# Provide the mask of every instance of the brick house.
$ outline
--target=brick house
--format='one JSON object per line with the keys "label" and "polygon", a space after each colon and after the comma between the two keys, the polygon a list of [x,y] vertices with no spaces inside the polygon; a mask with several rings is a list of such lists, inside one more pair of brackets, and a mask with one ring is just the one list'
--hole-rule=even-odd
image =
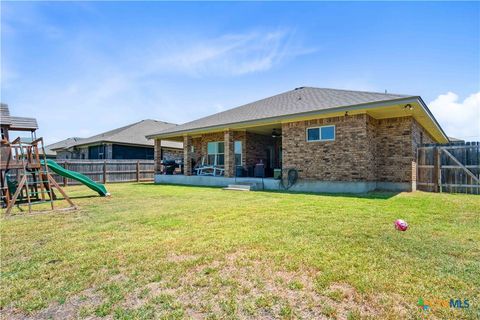
{"label": "brick house", "polygon": [[[155,146],[158,151],[163,140],[183,141],[184,176],[163,176],[157,173],[155,179],[157,183],[195,184],[221,186],[233,183],[259,181],[255,176],[255,169],[259,163],[263,167],[262,184],[265,189],[282,189],[282,181],[273,179],[275,173],[281,172],[285,180],[288,171],[295,170],[298,174],[298,180],[290,189],[296,191],[329,192],[365,192],[376,189],[395,190],[415,190],[416,147],[425,143],[448,143],[448,138],[423,101],[419,96],[303,87],[180,125],[147,137],[155,140]],[[194,168],[213,166],[220,168],[218,176],[206,177]],[[160,167],[157,153],[157,171]]]}

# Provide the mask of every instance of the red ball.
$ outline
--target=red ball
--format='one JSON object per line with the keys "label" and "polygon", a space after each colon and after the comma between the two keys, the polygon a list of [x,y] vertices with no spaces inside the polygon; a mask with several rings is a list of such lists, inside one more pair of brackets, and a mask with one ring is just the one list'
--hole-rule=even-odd
{"label": "red ball", "polygon": [[401,231],[406,231],[408,228],[408,223],[405,221],[401,219],[397,219],[394,224],[396,230]]}

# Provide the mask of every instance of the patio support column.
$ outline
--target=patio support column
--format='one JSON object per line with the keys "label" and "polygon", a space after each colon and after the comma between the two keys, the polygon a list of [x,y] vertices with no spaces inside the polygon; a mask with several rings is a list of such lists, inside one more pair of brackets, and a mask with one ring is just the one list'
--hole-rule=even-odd
{"label": "patio support column", "polygon": [[155,173],[160,173],[162,168],[161,167],[162,155],[161,144],[161,140],[159,139],[155,139],[154,148],[154,152],[155,166],[154,171],[155,169]]}
{"label": "patio support column", "polygon": [[233,131],[229,130],[225,130],[224,133],[224,170],[225,168],[224,175],[226,177],[235,177],[234,170],[235,165],[234,144]]}
{"label": "patio support column", "polygon": [[188,176],[192,175],[192,160],[191,162],[192,156],[192,152],[191,154],[192,146],[192,137],[190,136],[184,136],[183,148],[184,152],[184,175]]}

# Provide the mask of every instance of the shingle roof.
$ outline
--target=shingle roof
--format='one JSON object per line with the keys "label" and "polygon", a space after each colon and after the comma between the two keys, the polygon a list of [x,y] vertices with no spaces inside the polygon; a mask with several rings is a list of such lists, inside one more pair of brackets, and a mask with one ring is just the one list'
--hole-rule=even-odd
{"label": "shingle roof", "polygon": [[[146,138],[145,136],[156,132],[177,126],[176,124],[147,119],[129,125],[86,138],[83,138],[76,142],[68,146],[69,147],[106,142],[138,145],[153,146],[153,141]],[[182,143],[166,141],[165,146],[163,143],[162,146],[174,148],[182,148]]]}
{"label": "shingle roof", "polygon": [[456,138],[454,137],[448,137],[449,141],[452,142],[465,142],[465,140]]}
{"label": "shingle roof", "polygon": [[244,105],[215,114],[155,133],[162,134],[181,132],[198,129],[237,123],[304,113],[340,107],[364,104],[383,101],[408,98],[414,96],[404,95],[333,89],[306,87],[301,87],[290,91]]}
{"label": "shingle roof", "polygon": [[0,106],[0,124],[3,125],[10,125],[11,123],[10,114],[9,110],[8,105],[1,103]]}
{"label": "shingle roof", "polygon": [[9,125],[11,130],[35,130],[39,128],[37,122],[36,118],[11,116],[10,113],[9,108],[7,104],[1,103],[0,106],[0,125]]}
{"label": "shingle roof", "polygon": [[37,121],[35,118],[21,117],[12,116],[10,117],[11,121],[11,127],[9,127],[13,130],[17,129],[26,130],[34,130],[38,129],[38,126]]}
{"label": "shingle roof", "polygon": [[75,137],[71,137],[66,139],[65,139],[55,143],[45,146],[45,153],[48,155],[55,155],[56,151],[55,150],[68,148],[74,145],[78,142],[84,138]]}

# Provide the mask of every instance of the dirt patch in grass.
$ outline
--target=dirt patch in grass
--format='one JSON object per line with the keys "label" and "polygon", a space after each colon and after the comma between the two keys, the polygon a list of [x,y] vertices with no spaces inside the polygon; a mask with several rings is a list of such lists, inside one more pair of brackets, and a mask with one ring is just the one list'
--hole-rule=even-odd
{"label": "dirt patch in grass", "polygon": [[[351,319],[368,317],[375,318],[381,315],[380,309],[372,299],[365,299],[351,286],[345,283],[334,283],[320,291],[315,284],[316,270],[301,270],[291,271],[280,269],[267,261],[260,261],[239,253],[235,253],[226,256],[223,260],[216,260],[206,263],[201,263],[189,268],[179,277],[170,277],[135,288],[121,299],[111,305],[108,314],[98,313],[98,309],[108,301],[107,297],[102,293],[100,288],[91,288],[70,298],[61,304],[56,302],[37,313],[27,316],[14,309],[3,310],[2,315],[9,319],[45,319],[94,318],[100,315],[128,314],[133,318],[156,317],[189,318],[197,319],[234,317],[244,319],[300,318],[309,319]],[[116,275],[110,279],[111,284],[125,283],[129,277],[122,275]],[[181,263],[187,260],[196,260],[198,256],[175,256],[174,260]]]}
{"label": "dirt patch in grass", "polygon": [[167,258],[166,256],[167,261],[176,263],[185,262],[191,262],[196,260],[200,258],[200,256],[198,255],[180,254],[172,254],[174,253],[167,255]]}
{"label": "dirt patch in grass", "polygon": [[74,319],[81,316],[82,311],[88,312],[88,310],[92,310],[101,305],[103,298],[95,289],[90,288],[68,299],[64,303],[56,302],[52,303],[46,308],[36,313],[29,315],[23,313],[15,308],[8,308],[0,312],[0,318],[3,319],[15,320],[34,319]]}

